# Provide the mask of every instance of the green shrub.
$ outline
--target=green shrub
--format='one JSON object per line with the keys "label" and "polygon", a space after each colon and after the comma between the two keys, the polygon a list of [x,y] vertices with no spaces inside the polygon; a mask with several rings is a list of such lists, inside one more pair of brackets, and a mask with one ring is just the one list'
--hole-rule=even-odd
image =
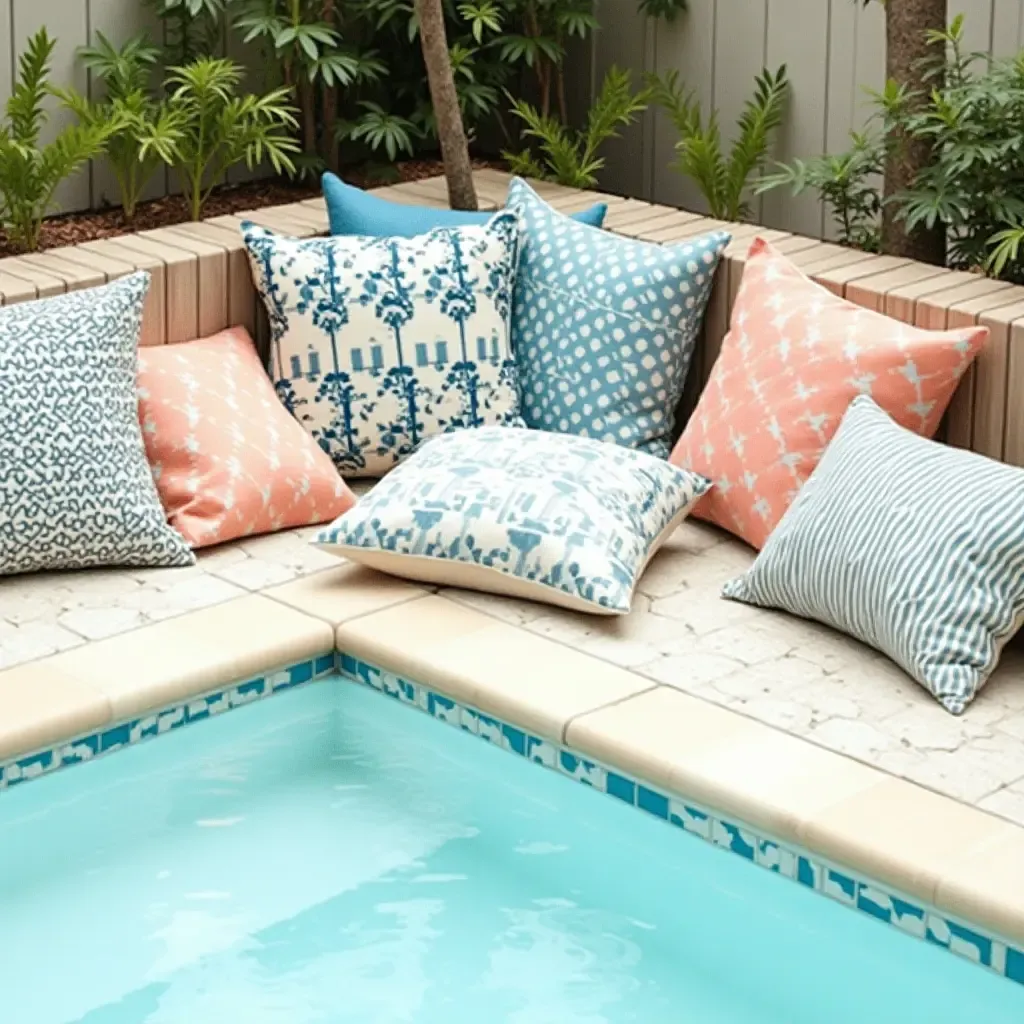
{"label": "green shrub", "polygon": [[81,124],[107,130],[106,156],[118,184],[125,219],[131,222],[144,189],[158,168],[174,161],[175,148],[183,135],[180,119],[167,100],[154,98],[150,80],[160,55],[160,49],[149,44],[145,36],[136,36],[117,47],[98,31],[96,45],[80,49],[79,55],[87,69],[105,85],[105,100],[94,101],[72,89],[55,91],[66,106],[76,114]]}
{"label": "green shrub", "polygon": [[1024,269],[1013,248],[1004,244],[1024,221],[1024,52],[1006,60],[993,60],[987,55],[962,53],[963,20],[960,16],[940,39],[945,42],[949,56],[942,81],[938,81],[927,106],[902,118],[901,126],[912,137],[931,142],[934,161],[919,174],[909,190],[895,199],[909,229],[919,224],[931,226],[938,222],[947,226],[949,263],[966,270],[987,267],[1010,279],[1022,280]]}
{"label": "green shrub", "polygon": [[764,176],[757,182],[755,190],[759,193],[780,187],[790,187],[794,195],[810,190],[815,191],[824,202],[832,217],[841,244],[872,252],[879,252],[882,199],[878,186],[884,165],[884,150],[876,137],[861,133],[853,133],[851,149],[842,154],[826,155],[806,161],[795,160],[789,165],[780,165],[776,173]]}
{"label": "green shrub", "polygon": [[297,127],[294,109],[288,102],[288,89],[282,86],[263,95],[239,94],[238,90],[243,74],[241,66],[228,59],[206,57],[169,70],[167,82],[170,91],[169,109],[180,134],[174,145],[172,165],[178,174],[194,221],[200,219],[202,207],[213,188],[222,181],[229,168],[243,161],[250,169],[266,159],[278,173],[295,171],[292,156],[300,148],[290,132]]}
{"label": "green shrub", "polygon": [[52,141],[44,145],[40,141],[42,130],[49,120],[44,104],[49,91],[50,63],[55,43],[44,28],[31,37],[19,59],[17,83],[5,107],[5,118],[0,124],[0,223],[15,246],[25,250],[37,250],[42,221],[51,208],[55,192],[60,183],[101,153],[113,126],[77,124],[63,128]]}
{"label": "green shrub", "polygon": [[688,0],[639,0],[638,7],[638,12],[645,16],[663,20],[670,23],[674,22],[679,15],[688,10]]}
{"label": "green shrub", "polygon": [[260,42],[275,67],[281,68],[284,85],[290,89],[300,118],[302,149],[299,165],[304,172],[316,173],[326,164],[335,167],[337,142],[344,133],[337,130],[339,89],[350,89],[358,83],[376,81],[386,69],[375,53],[350,45],[342,37],[341,26],[348,23],[348,8],[339,0],[246,0],[233,25],[243,33],[243,42]]}
{"label": "green shrub", "polygon": [[185,64],[200,56],[220,55],[223,48],[225,24],[228,6],[234,0],[145,0],[155,11],[163,26],[162,62],[166,64]]}
{"label": "green shrub", "polygon": [[[843,243],[874,251],[878,246],[881,211],[888,201],[910,228],[941,223],[947,230],[949,265],[963,269],[982,270],[1011,281],[1024,282],[1024,263],[1020,251],[1024,241],[1024,53],[1002,60],[963,51],[963,16],[955,18],[947,32],[931,34],[934,41],[945,45],[947,60],[934,76],[933,90],[925,104],[910,103],[911,97],[890,81],[882,92],[872,94],[874,110],[867,131],[853,134],[848,152],[785,164],[758,184],[761,190],[788,185],[796,192],[812,190],[827,204]],[[934,157],[906,191],[883,200],[880,172],[891,149],[903,144],[904,139],[928,141]]]}
{"label": "green shrub", "polygon": [[523,121],[523,135],[536,143],[534,149],[504,153],[513,173],[550,181],[576,188],[592,188],[597,182],[597,175],[606,161],[597,153],[603,143],[619,134],[620,129],[629,125],[646,107],[650,98],[649,88],[633,93],[630,73],[613,66],[608,72],[601,89],[589,112],[585,129],[578,130],[566,126],[553,116],[544,114],[529,103],[509,97],[513,114]]}
{"label": "green shrub", "polygon": [[754,95],[746,104],[738,120],[736,139],[727,155],[722,139],[717,111],[712,110],[705,122],[698,97],[681,86],[678,74],[674,71],[662,76],[649,76],[655,102],[665,110],[675,126],[679,136],[675,146],[677,157],[674,167],[697,184],[713,217],[732,221],[743,220],[749,216],[748,194],[751,176],[763,165],[774,137],[784,118],[789,85],[784,64],[773,73],[765,69],[756,79]]}

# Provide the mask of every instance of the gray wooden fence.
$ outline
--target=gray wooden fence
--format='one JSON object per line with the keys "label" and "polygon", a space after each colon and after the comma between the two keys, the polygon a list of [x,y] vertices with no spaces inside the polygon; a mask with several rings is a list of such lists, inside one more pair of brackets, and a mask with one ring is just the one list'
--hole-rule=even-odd
{"label": "gray wooden fence", "polygon": [[[689,10],[672,25],[656,24],[637,15],[635,0],[598,0],[601,30],[591,43],[588,72],[592,90],[610,65],[659,72],[674,68],[700,97],[705,110],[717,107],[727,139],[761,68],[787,64],[791,85],[789,113],[775,153],[780,160],[843,150],[850,131],[861,126],[869,110],[863,87],[880,88],[884,79],[884,13],[877,2],[864,7],[860,0],[689,0]],[[706,212],[697,188],[672,169],[675,128],[662,116],[649,114],[621,140],[609,145],[602,185],[610,191]],[[966,48],[1006,56],[1024,47],[1024,0],[950,0],[950,14],[965,13]],[[816,236],[830,233],[820,203],[810,194],[794,198],[780,189],[757,200],[757,219],[768,226]]]}
{"label": "gray wooden fence", "polygon": [[[689,9],[674,25],[656,24],[637,15],[637,0],[596,0],[602,28],[586,52],[573,58],[570,92],[573,107],[582,113],[605,71],[613,63],[639,71],[675,68],[708,108],[718,108],[727,138],[760,69],[787,63],[792,84],[790,109],[776,154],[782,159],[839,150],[867,113],[861,86],[880,87],[884,73],[883,16],[878,3],[863,7],[860,0],[690,0]],[[54,61],[54,82],[87,90],[93,87],[74,53],[99,30],[118,42],[146,28],[155,34],[160,26],[144,0],[0,0],[0,105],[6,100],[15,74],[17,57],[27,38],[44,24],[58,40]],[[613,191],[702,211],[698,190],[671,169],[675,129],[662,117],[649,114],[620,141],[609,145],[603,186]],[[1024,46],[1024,0],[951,0],[951,9],[965,12],[969,47],[1009,55]],[[757,201],[758,218],[770,226],[817,235],[826,230],[825,218],[819,203],[811,195],[794,199],[778,191]],[[117,199],[112,180],[102,162],[63,185],[58,198],[64,210],[82,209]],[[168,183],[164,175],[153,185],[153,194],[162,194]],[[58,125],[66,115],[58,112],[53,121]]]}

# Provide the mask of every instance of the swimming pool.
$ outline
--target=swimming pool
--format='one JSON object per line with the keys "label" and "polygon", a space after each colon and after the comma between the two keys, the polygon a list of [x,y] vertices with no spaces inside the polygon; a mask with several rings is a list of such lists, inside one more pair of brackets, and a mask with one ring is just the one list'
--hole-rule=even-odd
{"label": "swimming pool", "polygon": [[983,1021],[990,1024],[1024,1020],[1024,989],[764,871],[595,791],[578,786],[351,682],[329,678],[13,789],[0,795],[0,902],[4,941],[0,962],[0,1019],[6,1024],[141,1024],[400,1022],[694,1022],[698,1024],[827,1024]]}

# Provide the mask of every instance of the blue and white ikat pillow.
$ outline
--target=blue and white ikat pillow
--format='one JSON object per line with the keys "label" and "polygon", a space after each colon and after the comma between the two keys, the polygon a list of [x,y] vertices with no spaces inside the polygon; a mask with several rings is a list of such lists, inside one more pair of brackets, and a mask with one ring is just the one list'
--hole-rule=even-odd
{"label": "blue and white ikat pillow", "polygon": [[669,455],[675,416],[720,257],[731,236],[722,231],[667,245],[636,241],[580,224],[550,208],[522,179],[512,179],[506,205],[520,214],[521,252],[512,323],[512,341],[519,370],[525,423],[535,429],[594,438],[662,457]]}
{"label": "blue and white ikat pillow", "polygon": [[315,538],[314,544],[335,554],[397,576],[446,585],[493,592],[600,614],[628,614],[635,588],[649,559],[711,485],[702,477],[643,453],[588,439],[513,428],[489,427],[442,436],[430,441]]}
{"label": "blue and white ikat pillow", "polygon": [[196,560],[188,544],[166,521],[147,459],[139,420],[136,388],[138,340],[149,275],[140,271],[104,286],[0,308],[0,575],[109,566],[188,566]]}
{"label": "blue and white ikat pillow", "polygon": [[345,476],[380,476],[414,451],[424,440],[448,431],[492,424],[521,426],[515,365],[508,339],[518,247],[517,216],[503,211],[483,224],[437,229],[411,238],[346,236],[302,240],[281,236],[246,221],[243,233],[257,287],[268,313],[272,338],[271,371],[280,400],[304,426]]}
{"label": "blue and white ikat pillow", "polygon": [[885,653],[954,714],[962,713],[995,669],[1004,644],[1020,626],[1024,610],[1024,471],[923,438],[896,424],[869,396],[855,397],[819,463],[767,541],[749,571],[725,585],[723,596],[756,605],[782,609],[843,631]]}

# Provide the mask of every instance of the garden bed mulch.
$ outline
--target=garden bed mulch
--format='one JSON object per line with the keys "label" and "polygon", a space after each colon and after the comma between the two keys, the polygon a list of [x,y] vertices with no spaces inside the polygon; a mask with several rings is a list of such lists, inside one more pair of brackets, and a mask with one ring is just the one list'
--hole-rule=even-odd
{"label": "garden bed mulch", "polygon": [[[149,230],[184,222],[192,219],[182,196],[169,196],[139,204],[133,222],[127,223],[119,207],[49,217],[43,224],[40,249],[47,249],[78,244],[131,232]],[[312,198],[320,194],[319,183],[295,183],[285,179],[274,178],[236,185],[225,185],[216,189],[204,206],[203,217],[207,218]],[[424,179],[443,173],[443,166],[438,160],[414,160],[395,164],[385,182],[381,177],[355,171],[342,172],[343,179],[362,188]],[[18,254],[0,229],[0,257]],[[474,167],[504,167],[496,161],[474,161]]]}

